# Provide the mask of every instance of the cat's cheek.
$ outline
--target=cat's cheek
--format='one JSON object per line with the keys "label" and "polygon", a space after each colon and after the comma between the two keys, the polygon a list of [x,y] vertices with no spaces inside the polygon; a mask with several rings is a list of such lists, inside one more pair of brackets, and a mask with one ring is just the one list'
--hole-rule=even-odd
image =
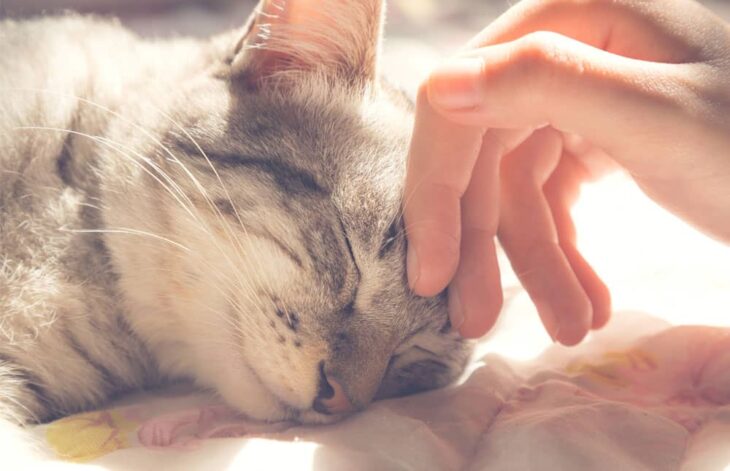
{"label": "cat's cheek", "polygon": [[237,410],[251,419],[274,422],[287,419],[291,413],[285,405],[267,388],[263,384],[255,372],[242,359],[238,353],[230,349],[216,349],[202,348],[196,356],[198,360],[190,373],[201,386],[215,390],[225,401],[228,405]]}
{"label": "cat's cheek", "polygon": [[265,388],[261,384],[254,374],[250,373],[240,373],[235,377],[220,377],[215,387],[218,392],[229,405],[248,417],[252,419],[270,422],[287,420],[291,418],[291,412]]}
{"label": "cat's cheek", "polygon": [[[326,356],[326,347],[323,341],[310,337],[300,337],[296,340],[289,338],[284,342],[262,336],[257,342],[251,341],[247,342],[247,360],[260,380],[274,395],[293,409],[302,410],[310,409],[317,393],[319,364]],[[299,342],[299,346],[295,346],[295,342]],[[265,355],[260,354],[265,351]]]}

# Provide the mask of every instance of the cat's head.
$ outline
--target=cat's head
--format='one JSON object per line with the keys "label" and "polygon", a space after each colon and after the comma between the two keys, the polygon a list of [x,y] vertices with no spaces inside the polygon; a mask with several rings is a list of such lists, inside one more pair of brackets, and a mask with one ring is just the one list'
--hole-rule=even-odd
{"label": "cat's head", "polygon": [[[231,404],[252,417],[317,422],[364,407],[375,398],[406,394],[447,385],[462,372],[471,346],[450,330],[444,297],[421,299],[410,292],[405,273],[406,242],[401,214],[407,150],[412,122],[412,103],[379,78],[378,61],[384,7],[381,0],[263,0],[242,34],[214,39],[209,69],[185,85],[169,114],[159,146],[151,146],[164,175],[155,168],[139,173],[150,189],[143,202],[129,203],[134,196],[124,194],[123,201],[137,213],[119,222],[166,238],[146,253],[135,239],[114,248],[128,296],[139,299],[138,306],[157,304],[166,314],[133,319],[136,327],[146,331],[167,369],[195,376],[203,384],[214,388]],[[144,267],[153,276],[141,276]]]}

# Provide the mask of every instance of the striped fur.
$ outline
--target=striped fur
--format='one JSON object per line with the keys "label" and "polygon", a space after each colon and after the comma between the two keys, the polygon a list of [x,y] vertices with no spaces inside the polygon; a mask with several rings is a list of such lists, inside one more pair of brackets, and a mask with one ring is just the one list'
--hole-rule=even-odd
{"label": "striped fur", "polygon": [[[235,32],[207,40],[142,41],[114,23],[72,16],[0,24],[0,418],[20,424],[44,421],[99,405],[115,395],[172,380],[189,379],[214,392],[249,416],[265,420],[330,421],[312,406],[326,376],[337,379],[355,407],[364,407],[373,399],[446,385],[462,371],[470,346],[449,330],[443,297],[424,299],[409,294],[404,271],[405,243],[400,213],[411,105],[375,76],[382,6],[373,0],[327,0],[330,15],[313,15],[313,0],[280,2],[283,26],[271,47],[244,47],[261,33],[250,26],[242,40]],[[287,35],[303,50],[317,51],[281,61]],[[332,20],[334,11],[360,30],[346,35]],[[328,31],[342,40],[337,42],[317,40]],[[302,23],[320,35],[298,35]],[[255,15],[249,24],[261,24],[263,17]],[[267,12],[271,5],[265,1],[257,11]]]}

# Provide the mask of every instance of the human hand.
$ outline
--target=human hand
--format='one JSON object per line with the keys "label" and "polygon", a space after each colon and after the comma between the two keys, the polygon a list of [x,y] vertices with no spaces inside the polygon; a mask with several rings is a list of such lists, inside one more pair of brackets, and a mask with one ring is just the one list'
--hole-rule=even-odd
{"label": "human hand", "polygon": [[569,210],[581,182],[587,179],[596,163],[608,159],[628,171],[644,192],[657,202],[715,238],[730,241],[730,26],[698,4],[689,0],[640,1],[634,0],[526,0],[516,5],[472,40],[459,55],[436,70],[420,88],[409,163],[404,210],[409,243],[408,274],[412,288],[419,295],[434,295],[449,284],[449,308],[453,325],[466,337],[480,337],[495,323],[502,302],[494,238],[497,234],[518,276],[533,300],[549,335],[564,344],[573,344],[608,320],[611,305],[608,290],[577,250]]}

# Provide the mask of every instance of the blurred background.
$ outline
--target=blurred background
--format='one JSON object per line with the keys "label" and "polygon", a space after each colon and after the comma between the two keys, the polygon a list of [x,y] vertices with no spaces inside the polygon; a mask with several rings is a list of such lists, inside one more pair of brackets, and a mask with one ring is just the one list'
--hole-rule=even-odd
{"label": "blurred background", "polygon": [[[385,49],[385,72],[398,84],[411,91],[418,82],[439,59],[452,52],[518,0],[388,0],[388,10]],[[144,36],[153,37],[167,37],[179,35],[204,37],[228,29],[241,26],[258,0],[0,0],[0,17],[20,18],[44,14],[58,13],[70,10],[118,17],[126,26]],[[706,0],[702,2],[730,20],[730,0]]]}
{"label": "blurred background", "polygon": [[[440,58],[452,52],[518,0],[389,0],[385,48],[385,72],[397,83],[407,89],[413,89],[415,85]],[[66,11],[70,10],[119,17],[126,26],[144,36],[155,37],[168,37],[178,35],[203,37],[228,29],[241,26],[258,0],[0,0],[0,17],[11,17],[18,18]],[[706,0],[702,2],[730,20],[730,0]]]}
{"label": "blurred background", "polygon": [[[436,61],[439,57],[452,51],[514,2],[509,0],[389,0],[388,5],[388,21],[386,35],[386,72],[401,86],[411,89]],[[126,26],[144,36],[153,37],[168,37],[178,35],[204,37],[224,30],[242,26],[258,0],[0,0],[0,16],[19,18],[43,14],[57,13],[69,10],[119,17]]]}
{"label": "blurred background", "polygon": [[[573,212],[578,230],[580,249],[611,288],[615,311],[642,311],[659,317],[673,324],[709,324],[730,326],[730,249],[700,234],[648,200],[629,179],[621,175],[614,175],[596,184],[586,186]],[[431,68],[509,7],[517,0],[389,0],[383,62],[383,70],[390,79],[411,92]],[[0,17],[20,18],[69,10],[119,17],[126,26],[145,37],[197,36],[203,37],[228,29],[241,27],[257,2],[253,0],[0,0]],[[500,329],[495,330],[486,347],[515,358],[525,359],[537,355],[549,342],[525,293],[513,297],[509,315],[502,316]],[[701,2],[730,21],[730,0],[708,0]],[[503,284],[514,287],[516,279],[503,262]]]}

